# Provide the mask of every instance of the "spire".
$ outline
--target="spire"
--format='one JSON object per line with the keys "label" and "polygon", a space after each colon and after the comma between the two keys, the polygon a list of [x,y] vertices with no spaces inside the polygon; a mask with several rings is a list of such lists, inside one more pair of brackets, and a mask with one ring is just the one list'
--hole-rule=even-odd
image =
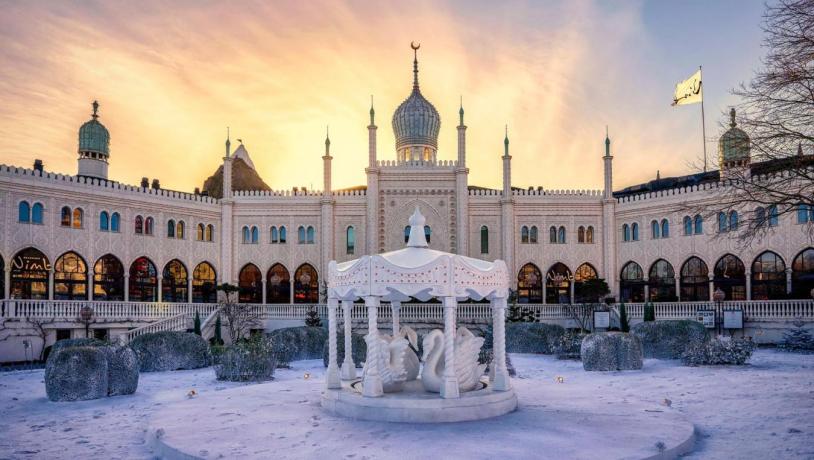
{"label": "spire", "polygon": [[734,107],[730,109],[730,127],[735,127],[736,125],[735,117],[736,113],[735,109]]}
{"label": "spire", "polygon": [[374,117],[375,119],[375,114],[373,100],[373,96],[371,93],[371,105],[369,113],[370,115],[370,126],[374,126],[375,124]]}
{"label": "spire", "polygon": [[230,139],[230,129],[227,125],[227,138],[225,143],[226,153],[226,157],[229,157],[230,155],[230,148],[231,144]]}
{"label": "spire", "polygon": [[413,49],[414,53],[413,72],[414,74],[413,91],[420,92],[419,86],[418,79],[418,70],[417,51],[420,47],[420,43],[416,45],[414,42],[411,42],[411,48]]}
{"label": "spire", "polygon": [[610,146],[611,142],[609,138],[608,130],[608,126],[606,124],[606,129],[605,148],[605,156],[608,157],[610,156]]}
{"label": "spire", "polygon": [[94,100],[92,104],[93,110],[92,117],[94,120],[98,118],[98,112],[99,104],[97,100]]}
{"label": "spire", "polygon": [[508,129],[508,125],[506,125],[505,128],[504,147],[505,152],[505,156],[509,156],[509,148]]}
{"label": "spire", "polygon": [[462,97],[461,95],[460,102],[459,116],[460,120],[460,126],[463,126],[464,124],[464,110],[462,104]]}
{"label": "spire", "polygon": [[330,126],[326,125],[326,130],[325,149],[325,157],[330,156],[330,142],[331,144],[329,137],[329,127]]}

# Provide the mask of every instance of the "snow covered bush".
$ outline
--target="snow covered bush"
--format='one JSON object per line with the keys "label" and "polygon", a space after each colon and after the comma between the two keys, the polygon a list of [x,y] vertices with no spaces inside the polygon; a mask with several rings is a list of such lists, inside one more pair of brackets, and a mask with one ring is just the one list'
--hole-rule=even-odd
{"label": "snow covered bush", "polygon": [[[357,367],[361,367],[366,359],[367,345],[363,335],[355,334],[351,334],[352,360]],[[337,363],[340,367],[344,359],[344,336],[343,332],[338,332],[337,337]],[[329,362],[329,344],[326,339],[322,353],[323,363],[326,368]],[[421,344],[421,340],[419,338],[419,344]]]}
{"label": "snow covered bush", "polygon": [[52,354],[46,365],[45,374],[45,383],[47,396],[52,401],[78,401],[102,398],[108,396],[108,364],[106,354],[100,347],[82,346],[66,347]]}
{"label": "snow covered bush", "polygon": [[[491,373],[491,364],[494,358],[493,339],[493,330],[490,324],[485,330],[482,335],[485,339],[480,351],[478,360],[480,364],[488,364],[487,373]],[[516,372],[510,359],[508,352],[506,354],[506,364],[508,372],[511,377],[515,376]],[[420,357],[423,352],[421,347],[423,340],[419,340],[419,348],[418,353]]]}
{"label": "snow covered bush", "polygon": [[272,339],[273,345],[277,354],[278,366],[284,367],[289,365],[291,361],[310,359],[317,359],[322,357],[323,348],[327,340],[327,328],[315,327],[303,326],[305,327],[294,327],[278,329],[270,332],[267,335]]}
{"label": "snow covered bush", "polygon": [[560,338],[554,346],[554,351],[557,355],[557,359],[566,360],[581,360],[581,349],[583,340],[586,335],[574,330],[567,330]]}
{"label": "snow covered bush", "polygon": [[183,369],[195,369],[209,366],[211,362],[211,356],[208,344],[202,337],[192,333],[168,331],[145,334],[137,337],[129,344],[135,352],[139,362],[141,372],[168,371]]}
{"label": "snow covered bush", "polygon": [[581,354],[584,370],[589,371],[602,371],[635,370],[641,369],[643,364],[642,346],[637,336],[627,333],[614,332],[610,333],[593,333],[585,336],[581,345]]}
{"label": "snow covered bush", "polygon": [[565,329],[561,326],[542,323],[527,323],[517,322],[517,323],[506,323],[506,351],[509,353],[527,353],[550,354],[556,353],[562,337],[565,333]]}
{"label": "snow covered bush", "polygon": [[91,338],[81,338],[79,339],[66,339],[56,342],[52,347],[48,361],[55,360],[57,356],[64,351],[79,347],[90,347],[100,349],[105,355],[107,366],[108,382],[107,396],[133,394],[137,389],[139,377],[139,364],[135,352],[128,346],[122,346]]}
{"label": "snow covered bush", "polygon": [[689,366],[712,365],[743,365],[749,360],[756,347],[755,343],[750,340],[734,339],[726,340],[714,339],[705,343],[691,347],[684,352],[681,357],[683,364]]}
{"label": "snow covered bush", "polygon": [[814,338],[810,332],[804,328],[804,323],[801,321],[795,321],[793,329],[784,333],[783,339],[778,343],[777,348],[781,350],[791,352],[814,353]]}
{"label": "snow covered bush", "polygon": [[273,345],[273,340],[267,336],[258,334],[247,340],[243,340],[225,348],[219,356],[218,362],[214,367],[217,380],[236,381],[260,381],[271,380],[277,364],[276,356]]}
{"label": "snow covered bush", "polygon": [[637,324],[631,328],[631,333],[637,336],[641,341],[645,358],[672,359],[680,359],[683,353],[690,348],[702,345],[707,339],[707,331],[701,323],[691,320],[663,320],[661,321],[650,321]]}

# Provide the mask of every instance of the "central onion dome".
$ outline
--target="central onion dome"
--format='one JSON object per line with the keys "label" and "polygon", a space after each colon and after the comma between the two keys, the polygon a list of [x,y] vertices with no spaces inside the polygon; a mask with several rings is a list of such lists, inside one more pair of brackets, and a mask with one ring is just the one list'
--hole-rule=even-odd
{"label": "central onion dome", "polygon": [[438,134],[440,129],[440,115],[434,106],[421,94],[418,82],[418,74],[417,51],[420,45],[411,45],[414,51],[413,71],[414,75],[413,89],[410,95],[395,111],[392,120],[392,124],[396,140],[396,147],[400,161],[429,161],[434,162],[436,158]]}
{"label": "central onion dome", "polygon": [[750,139],[747,133],[738,127],[735,120],[735,108],[730,109],[730,127],[721,137],[719,141],[719,158],[722,168],[744,166],[748,165],[750,158]]}
{"label": "central onion dome", "polygon": [[97,101],[94,101],[92,119],[86,122],[80,127],[78,135],[78,150],[81,155],[83,152],[100,154],[105,156],[109,155],[109,146],[110,136],[108,131],[103,124],[98,121],[98,109],[99,105]]}

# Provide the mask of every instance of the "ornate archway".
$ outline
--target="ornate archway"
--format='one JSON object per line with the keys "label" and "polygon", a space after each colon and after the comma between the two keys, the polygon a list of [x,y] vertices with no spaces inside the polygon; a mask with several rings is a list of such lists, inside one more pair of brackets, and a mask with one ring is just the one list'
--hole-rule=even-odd
{"label": "ornate archway", "polygon": [[543,299],[542,293],[543,279],[541,272],[535,264],[531,263],[526,263],[520,270],[518,274],[517,289],[517,303],[542,303]]}
{"label": "ornate archway", "polygon": [[319,303],[319,283],[318,274],[312,265],[306,263],[299,266],[295,272],[294,281],[294,303]]}

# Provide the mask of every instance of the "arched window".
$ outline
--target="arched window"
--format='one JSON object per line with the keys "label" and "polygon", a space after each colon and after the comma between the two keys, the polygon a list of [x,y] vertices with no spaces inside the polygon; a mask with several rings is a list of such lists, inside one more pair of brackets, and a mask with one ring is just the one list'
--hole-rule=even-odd
{"label": "arched window", "polygon": [[289,272],[285,266],[279,263],[275,263],[269,270],[267,274],[267,303],[291,303],[290,295],[291,283]]}
{"label": "arched window", "polygon": [[537,226],[531,226],[529,233],[529,242],[533,244],[539,243],[538,242],[538,230]]}
{"label": "arched window", "polygon": [[186,267],[177,259],[173,259],[165,265],[163,272],[162,289],[162,301],[166,302],[179,303],[188,302],[188,275]]}
{"label": "arched window", "polygon": [[144,233],[147,235],[153,235],[154,233],[154,219],[151,217],[147,217],[144,222]]}
{"label": "arched window", "polygon": [[594,229],[592,226],[588,226],[586,232],[586,238],[585,242],[591,244],[595,243],[594,242]]}
{"label": "arched window", "polygon": [[681,301],[709,301],[710,297],[709,292],[709,277],[708,266],[704,261],[697,257],[691,257],[685,261],[681,268],[680,275],[680,297]]}
{"label": "arched window", "polygon": [[726,254],[717,261],[714,268],[714,286],[715,290],[720,289],[725,293],[725,300],[746,300],[746,284],[745,267],[742,261],[737,257],[731,254]]}
{"label": "arched window", "polygon": [[552,243],[556,244],[557,242],[557,230],[555,226],[551,226],[549,229],[549,237],[550,243]]}
{"label": "arched window", "polygon": [[271,226],[270,231],[270,243],[273,244],[277,244],[279,241],[279,232],[276,226]]}
{"label": "arched window", "polygon": [[154,264],[147,257],[138,257],[131,265],[129,272],[129,300],[135,302],[156,302],[158,299],[158,291],[157,270]]}
{"label": "arched window", "polygon": [[772,205],[768,207],[768,223],[770,227],[777,226],[779,222],[777,206],[776,205]]}
{"label": "arched window", "polygon": [[409,237],[411,228],[409,225],[404,227],[404,242],[405,244],[409,242]]}
{"label": "arched window", "polygon": [[592,302],[598,299],[588,299],[584,290],[584,284],[586,281],[599,278],[598,277],[597,273],[593,266],[587,263],[584,263],[578,267],[574,274],[574,288],[575,302],[577,303]]}
{"label": "arched window", "polygon": [[262,303],[262,275],[258,267],[253,264],[249,263],[242,268],[239,273],[239,281],[238,285],[239,289],[239,303]]}
{"label": "arched window", "polygon": [[649,290],[649,300],[655,302],[671,302],[676,301],[675,276],[674,270],[671,264],[663,259],[659,259],[651,265],[648,282]]}
{"label": "arched window", "polygon": [[808,223],[811,219],[810,213],[809,206],[805,204],[802,204],[797,207],[797,223],[801,224]]}
{"label": "arched window", "polygon": [[585,243],[585,227],[583,226],[579,226],[578,229],[578,243]]}
{"label": "arched window", "polygon": [[565,244],[566,242],[566,230],[564,226],[560,226],[558,230],[558,237],[557,242],[560,244]]}
{"label": "arched window", "polygon": [[799,253],[793,260],[792,267],[792,298],[803,299],[809,299],[814,288],[814,248],[807,248]]}
{"label": "arched window", "polygon": [[204,237],[205,229],[204,224],[200,223],[196,226],[196,240],[201,241],[205,241]]}
{"label": "arched window", "polygon": [[31,209],[29,203],[25,201],[21,201],[18,205],[18,221],[21,223],[27,223],[31,221]]}
{"label": "arched window", "polygon": [[31,209],[31,222],[35,224],[43,224],[43,213],[44,209],[42,203],[36,202],[38,203],[34,203]]}
{"label": "arched window", "polygon": [[765,208],[761,207],[757,207],[754,212],[755,216],[755,225],[758,227],[765,225],[766,221],[766,212]]}
{"label": "arched window", "polygon": [[541,272],[537,266],[531,263],[526,263],[521,269],[518,274],[517,295],[517,303],[542,303],[543,278]]}
{"label": "arched window", "polygon": [[718,215],[718,229],[719,233],[722,233],[728,231],[728,220],[727,216],[725,212],[719,212]]}
{"label": "arched window", "polygon": [[319,283],[317,271],[308,263],[302,265],[295,271],[294,284],[294,303],[317,303],[319,300]]}
{"label": "arched window", "polygon": [[658,239],[660,235],[660,226],[657,220],[653,220],[652,222],[651,220],[651,238],[654,239]]}
{"label": "arched window", "polygon": [[136,234],[143,234],[143,220],[142,216],[138,215],[137,215],[134,220],[134,229]]}
{"label": "arched window", "polygon": [[669,238],[670,234],[669,226],[669,222],[668,219],[662,219],[661,224],[661,238]]}
{"label": "arched window", "polygon": [[252,226],[251,231],[251,243],[256,245],[259,241],[259,232],[258,227],[254,226]]}
{"label": "arched window", "polygon": [[179,221],[176,225],[176,238],[179,239],[184,239],[185,235],[185,225],[184,221]]}
{"label": "arched window", "polygon": [[306,234],[305,227],[299,225],[298,230],[298,244],[305,244],[306,242]]}
{"label": "arched window", "polygon": [[644,302],[645,298],[645,287],[646,283],[643,276],[643,271],[640,265],[635,262],[631,261],[624,265],[620,274],[620,300],[623,302]]}
{"label": "arched window", "polygon": [[170,238],[175,238],[175,230],[176,228],[175,221],[171,219],[167,221],[167,237]]}
{"label": "arched window", "polygon": [[733,210],[729,212],[729,222],[728,227],[730,231],[734,231],[737,230],[738,226],[738,215],[737,211]]}
{"label": "arched window", "polygon": [[251,236],[250,231],[248,226],[243,226],[241,231],[242,237],[242,243],[245,244],[249,244],[251,240]]}
{"label": "arched window", "polygon": [[703,232],[703,220],[701,216],[700,215],[696,215],[693,220],[694,232],[694,234],[702,234]]}
{"label": "arched window", "polygon": [[349,226],[346,230],[346,254],[350,255],[354,254],[355,248],[355,231],[353,226]]}
{"label": "arched window", "polygon": [[193,302],[198,303],[213,303],[217,302],[217,293],[216,288],[217,284],[216,272],[213,266],[207,262],[202,262],[197,265],[193,271],[193,279],[192,286]]}
{"label": "arched window", "polygon": [[692,218],[686,215],[683,219],[683,223],[684,235],[688,236],[693,234],[693,230],[692,232],[693,228]]}
{"label": "arched window", "polygon": [[308,244],[314,244],[315,242],[315,228],[312,226],[308,226],[306,235],[307,243]]}
{"label": "arched window", "polygon": [[60,225],[64,227],[70,227],[71,225],[72,215],[71,208],[67,206],[63,206],[61,209]]}
{"label": "arched window", "polygon": [[87,277],[87,265],[80,255],[74,252],[68,252],[57,258],[54,267],[54,300],[88,300],[87,289],[88,282]]}
{"label": "arched window", "polygon": [[0,254],[0,273],[4,273],[4,276],[0,277],[0,299],[6,298],[5,297],[5,262],[2,256]]}
{"label": "arched window", "polygon": [[553,304],[571,304],[570,289],[570,284],[572,280],[572,276],[568,267],[561,263],[556,263],[548,271],[546,277],[546,303]]}
{"label": "arched window", "polygon": [[521,229],[521,243],[529,243],[529,228],[526,226],[522,226]]}
{"label": "arched window", "polygon": [[480,250],[481,254],[488,254],[489,250],[489,242],[488,227],[484,225],[480,230]]}
{"label": "arched window", "polygon": [[113,232],[119,232],[120,230],[120,216],[118,212],[114,212],[111,216],[110,226],[110,230]]}
{"label": "arched window", "polygon": [[72,227],[75,228],[82,228],[83,226],[83,220],[84,214],[82,209],[81,208],[77,208],[73,210],[73,218]]}
{"label": "arched window", "polygon": [[93,300],[102,301],[124,301],[124,269],[121,261],[110,253],[99,258],[94,265],[94,273]]}
{"label": "arched window", "polygon": [[631,226],[632,241],[638,241],[639,239],[639,228],[638,223],[633,223]]}
{"label": "arched window", "polygon": [[280,226],[279,233],[279,243],[281,244],[285,244],[287,239],[287,231],[285,226]]}
{"label": "arched window", "polygon": [[767,300],[782,299],[786,298],[786,275],[785,271],[786,267],[782,257],[771,251],[766,251],[759,255],[754,261],[752,265],[751,286],[751,296],[752,300]]}
{"label": "arched window", "polygon": [[212,242],[214,238],[214,225],[210,224],[209,223],[206,227],[205,236],[205,241],[210,242]]}
{"label": "arched window", "polygon": [[49,260],[42,252],[34,248],[28,248],[18,252],[10,262],[11,267],[10,280],[10,298],[19,299],[27,299],[48,300],[49,271],[51,267]]}
{"label": "arched window", "polygon": [[628,242],[630,241],[630,228],[628,224],[623,224],[623,241]]}
{"label": "arched window", "polygon": [[431,237],[432,231],[430,226],[429,225],[425,225],[424,228],[425,238],[428,245],[431,243]]}
{"label": "arched window", "polygon": [[107,211],[102,211],[100,214],[99,226],[99,230],[102,231],[109,231],[110,229],[110,220],[109,215]]}

